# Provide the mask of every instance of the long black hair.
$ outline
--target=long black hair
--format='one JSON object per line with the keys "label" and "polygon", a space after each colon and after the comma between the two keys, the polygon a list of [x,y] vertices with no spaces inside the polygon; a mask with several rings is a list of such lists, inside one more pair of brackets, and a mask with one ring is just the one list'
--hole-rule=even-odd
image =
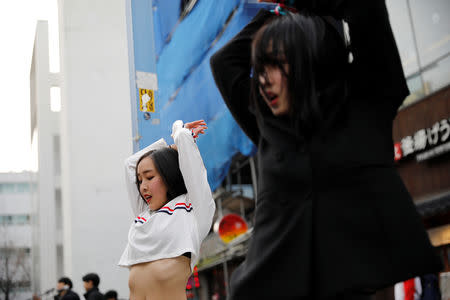
{"label": "long black hair", "polygon": [[[254,35],[252,46],[252,64],[253,70],[252,91],[254,102],[259,100],[259,76],[265,77],[265,66],[273,66],[278,67],[287,79],[287,89],[289,96],[289,115],[294,128],[306,133],[314,129],[318,123],[322,121],[324,117],[323,107],[319,99],[322,93],[337,81],[341,72],[346,66],[346,51],[345,43],[337,33],[322,17],[306,13],[296,14],[288,12],[285,16],[273,17]],[[286,74],[284,64],[289,66]]]}
{"label": "long black hair", "polygon": [[[144,158],[148,157],[152,159],[155,166],[158,172],[162,176],[163,181],[167,188],[167,196],[168,202],[180,195],[187,193],[187,191],[182,174],[180,170],[178,156],[178,151],[171,148],[163,148],[156,150],[152,150],[146,153],[140,157],[136,165],[136,182],[137,188],[140,194],[140,183],[138,179],[137,169],[139,164]],[[141,197],[145,203],[147,203],[142,195]]]}

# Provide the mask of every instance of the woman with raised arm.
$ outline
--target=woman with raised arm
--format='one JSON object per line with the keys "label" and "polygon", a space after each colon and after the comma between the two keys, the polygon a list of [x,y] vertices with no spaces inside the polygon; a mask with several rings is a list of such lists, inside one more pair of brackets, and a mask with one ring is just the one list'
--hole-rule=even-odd
{"label": "woman with raised arm", "polygon": [[235,37],[211,58],[211,67],[217,85],[229,109],[240,126],[258,147],[258,191],[253,237],[244,263],[232,273],[230,300],[268,299],[371,299],[376,290],[415,276],[440,270],[441,263],[430,242],[411,198],[396,170],[393,160],[392,123],[400,104],[409,93],[390,25],[384,0],[296,0],[286,1],[272,12],[262,11]]}
{"label": "woman with raised arm", "polygon": [[169,146],[161,139],[131,156],[126,161],[126,183],[135,219],[130,228],[128,236],[128,243],[118,265],[130,268],[129,284],[131,300],[165,299],[170,300],[186,299],[186,287],[187,281],[199,257],[199,251],[201,243],[210,230],[215,209],[215,205],[207,179],[207,174],[199,151],[195,143],[195,138],[206,130],[206,123],[202,120],[184,124],[180,121],[173,122],[172,135],[175,144]]}

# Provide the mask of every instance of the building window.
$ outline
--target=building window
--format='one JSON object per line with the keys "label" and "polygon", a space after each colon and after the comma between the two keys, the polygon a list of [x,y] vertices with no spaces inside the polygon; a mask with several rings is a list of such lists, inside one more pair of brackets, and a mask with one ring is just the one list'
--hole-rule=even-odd
{"label": "building window", "polygon": [[16,190],[19,194],[20,193],[30,192],[30,184],[28,183],[17,183],[16,186]]}
{"label": "building window", "polygon": [[50,108],[52,112],[60,112],[61,110],[61,92],[59,87],[51,87],[50,90]]}
{"label": "building window", "polygon": [[11,225],[12,223],[12,216],[0,216],[0,224],[3,225]]}
{"label": "building window", "polygon": [[411,16],[413,23],[419,55],[421,67],[423,68],[439,60],[450,53],[450,21],[449,17],[450,9],[450,2],[447,0],[436,0],[432,1],[420,0],[409,0]]}
{"label": "building window", "polygon": [[57,175],[61,175],[61,160],[60,141],[60,136],[58,135],[54,135],[53,138],[53,150],[54,170],[54,174]]}
{"label": "building window", "polygon": [[450,84],[450,2],[447,0],[437,0],[433,1],[419,0],[388,0],[387,5],[390,15],[390,19],[392,27],[396,40],[411,95],[405,99],[404,105],[410,104]]}
{"label": "building window", "polygon": [[0,215],[0,225],[26,225],[30,224],[30,215]]}
{"label": "building window", "polygon": [[0,183],[0,194],[6,194],[25,193],[29,193],[31,189],[30,186],[31,184],[27,182],[21,182],[17,183]]}
{"label": "building window", "polygon": [[1,183],[0,186],[0,193],[4,194],[13,193],[15,192],[15,184],[13,183]]}

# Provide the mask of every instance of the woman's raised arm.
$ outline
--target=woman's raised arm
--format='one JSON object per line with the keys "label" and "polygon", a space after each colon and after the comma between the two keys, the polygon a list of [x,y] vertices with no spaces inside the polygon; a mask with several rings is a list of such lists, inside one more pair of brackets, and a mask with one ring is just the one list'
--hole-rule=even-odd
{"label": "woman's raised arm", "polygon": [[172,130],[172,135],[178,152],[180,169],[187,189],[188,199],[193,204],[193,211],[199,226],[199,230],[204,232],[205,236],[211,227],[212,219],[215,209],[215,203],[213,199],[210,187],[207,180],[207,172],[191,131],[187,128],[183,128],[183,122],[179,120],[173,123]]}

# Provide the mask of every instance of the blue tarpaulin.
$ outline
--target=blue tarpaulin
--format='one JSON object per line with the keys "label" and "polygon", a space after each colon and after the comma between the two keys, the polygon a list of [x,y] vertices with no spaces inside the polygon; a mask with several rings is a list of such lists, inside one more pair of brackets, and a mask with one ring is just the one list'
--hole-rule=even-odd
{"label": "blue tarpaulin", "polygon": [[199,0],[191,12],[180,23],[180,0],[161,0],[153,2],[154,37],[157,60],[158,91],[156,99],[160,122],[158,127],[152,126],[150,122],[140,124],[140,133],[142,137],[140,144],[141,149],[161,137],[172,143],[170,132],[173,121],[180,119],[186,122],[204,118],[208,125],[207,133],[198,139],[198,145],[208,172],[208,179],[211,187],[214,191],[221,183],[227,174],[232,157],[239,152],[247,156],[254,154],[256,150],[255,146],[242,131],[234,120],[224,103],[213,79],[209,63],[210,56],[220,48],[246,25],[257,12],[261,5],[249,4],[243,0]]}

